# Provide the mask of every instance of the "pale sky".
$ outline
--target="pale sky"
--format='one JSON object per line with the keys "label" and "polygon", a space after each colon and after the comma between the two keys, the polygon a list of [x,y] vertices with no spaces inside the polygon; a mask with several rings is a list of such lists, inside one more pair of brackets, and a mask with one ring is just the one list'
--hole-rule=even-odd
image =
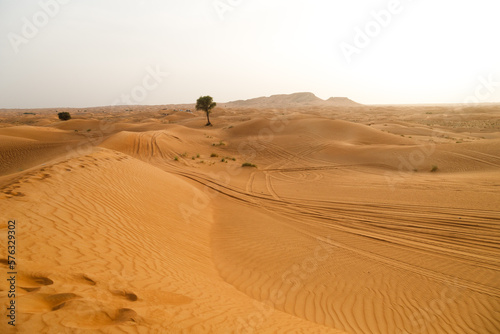
{"label": "pale sky", "polygon": [[297,92],[311,92],[324,99],[333,96],[345,96],[364,104],[455,103],[467,101],[500,102],[500,0],[457,1],[453,0],[152,0],[0,0],[0,108],[87,107],[117,104],[150,104],[193,103],[200,95],[211,95],[218,102]]}

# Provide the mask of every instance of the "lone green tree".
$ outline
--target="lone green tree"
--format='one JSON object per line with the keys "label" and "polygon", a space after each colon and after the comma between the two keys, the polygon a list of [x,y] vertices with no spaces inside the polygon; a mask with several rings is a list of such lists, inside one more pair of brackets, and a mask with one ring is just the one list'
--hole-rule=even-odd
{"label": "lone green tree", "polygon": [[196,110],[201,110],[205,111],[207,118],[207,122],[206,126],[210,126],[212,125],[210,121],[209,114],[210,116],[211,111],[216,105],[216,104],[211,96],[203,96],[199,98],[198,99],[196,105]]}
{"label": "lone green tree", "polygon": [[71,118],[71,116],[69,112],[60,112],[59,111],[58,116],[59,119],[64,121],[72,119]]}

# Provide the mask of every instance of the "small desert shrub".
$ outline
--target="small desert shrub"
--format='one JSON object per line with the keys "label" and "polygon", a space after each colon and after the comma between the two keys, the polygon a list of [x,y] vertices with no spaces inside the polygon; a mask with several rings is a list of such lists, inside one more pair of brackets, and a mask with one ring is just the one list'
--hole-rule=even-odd
{"label": "small desert shrub", "polygon": [[91,130],[92,129],[87,129],[87,132],[90,132]]}
{"label": "small desert shrub", "polygon": [[196,158],[200,158],[200,154],[198,154],[197,153]]}
{"label": "small desert shrub", "polygon": [[218,154],[214,153],[213,153],[209,156],[212,157],[218,157]]}
{"label": "small desert shrub", "polygon": [[176,155],[174,158],[175,161],[178,161],[178,157]]}
{"label": "small desert shrub", "polygon": [[247,162],[246,162],[242,164],[242,167],[257,167],[257,166],[251,163]]}
{"label": "small desert shrub", "polygon": [[431,169],[431,172],[436,172],[438,170],[438,166],[437,165],[433,165]]}
{"label": "small desert shrub", "polygon": [[69,112],[59,112],[58,115],[59,119],[64,121],[72,119],[71,118],[71,116]]}

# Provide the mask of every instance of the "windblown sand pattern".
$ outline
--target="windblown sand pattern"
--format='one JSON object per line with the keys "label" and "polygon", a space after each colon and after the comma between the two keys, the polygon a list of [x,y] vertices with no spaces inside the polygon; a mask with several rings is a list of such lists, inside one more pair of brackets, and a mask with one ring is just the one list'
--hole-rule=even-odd
{"label": "windblown sand pattern", "polygon": [[[168,106],[96,109],[65,122],[58,121],[51,110],[36,110],[37,115],[22,116],[22,111],[0,111],[0,231],[5,237],[8,219],[16,219],[18,244],[17,333],[500,333],[500,109],[496,106],[461,109],[451,106],[362,106],[336,107],[319,105],[284,109],[216,108],[211,127],[204,127],[204,114],[170,110]],[[6,242],[0,242],[1,271],[7,273]],[[0,303],[7,306],[7,281],[0,280]],[[11,330],[2,319],[0,331],[7,334]],[[2,307],[1,318],[6,319],[6,307]],[[245,161],[257,167],[241,167]]]}

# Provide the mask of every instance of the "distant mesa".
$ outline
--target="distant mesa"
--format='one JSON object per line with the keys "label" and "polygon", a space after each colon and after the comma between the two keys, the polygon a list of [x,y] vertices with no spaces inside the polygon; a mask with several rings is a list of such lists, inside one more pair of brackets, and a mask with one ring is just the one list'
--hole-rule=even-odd
{"label": "distant mesa", "polygon": [[282,107],[314,106],[328,106],[351,107],[362,106],[362,105],[351,100],[346,97],[332,97],[327,100],[322,99],[309,92],[299,92],[301,93],[285,94],[273,95],[269,97],[261,97],[245,100],[232,101],[224,104],[228,107],[264,108],[273,107],[277,108]]}
{"label": "distant mesa", "polygon": [[328,102],[329,105],[342,106],[362,106],[362,104],[355,102],[350,99],[346,97],[331,97],[325,101]]}

